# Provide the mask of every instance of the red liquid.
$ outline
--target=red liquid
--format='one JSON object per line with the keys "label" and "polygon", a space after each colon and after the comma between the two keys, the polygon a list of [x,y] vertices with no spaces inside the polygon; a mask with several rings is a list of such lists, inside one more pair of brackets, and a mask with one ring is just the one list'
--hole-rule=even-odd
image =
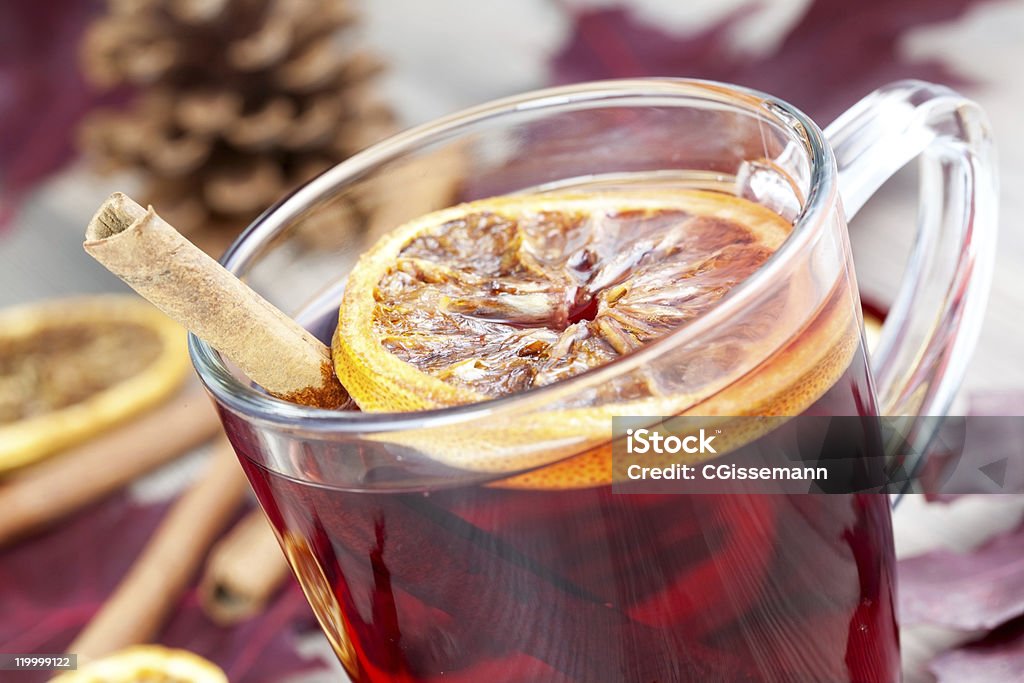
{"label": "red liquid", "polygon": [[[892,683],[899,680],[899,645],[894,610],[892,533],[888,498],[883,495],[612,495],[610,486],[564,491],[509,490],[477,484],[414,492],[354,492],[301,483],[270,472],[246,456],[256,447],[245,424],[225,411],[223,417],[259,499],[287,548],[304,588],[346,668],[356,681],[562,682],[596,683],[761,682]],[[870,415],[876,412],[861,350],[845,374],[808,412],[829,415]],[[339,445],[337,458],[360,456]]]}

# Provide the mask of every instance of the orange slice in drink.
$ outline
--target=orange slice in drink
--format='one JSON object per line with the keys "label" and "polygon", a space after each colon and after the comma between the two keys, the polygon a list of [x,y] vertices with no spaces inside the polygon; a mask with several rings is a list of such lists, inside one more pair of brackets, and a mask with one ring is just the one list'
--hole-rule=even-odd
{"label": "orange slice in drink", "polygon": [[179,385],[187,373],[188,361],[184,330],[149,304],[134,296],[111,295],[66,299],[16,307],[0,312],[0,472],[24,465],[82,441],[164,399]]}
{"label": "orange slice in drink", "polygon": [[[704,314],[766,261],[789,235],[792,225],[764,207],[733,196],[701,191],[628,191],[587,194],[513,195],[468,203],[423,216],[389,233],[359,259],[348,279],[332,347],[336,373],[357,404],[365,411],[409,411],[468,404],[556,383],[614,361]],[[762,389],[753,397],[711,399],[746,375],[760,351],[778,349],[806,320],[806,283],[796,282],[767,304],[760,320],[736,338],[661,357],[660,365],[638,366],[545,407],[544,411],[506,413],[497,424],[479,424],[472,429],[423,430],[387,437],[452,466],[483,472],[511,472],[550,464],[567,455],[591,452],[610,442],[612,415],[673,416],[700,405],[697,415],[796,414]],[[609,479],[607,447],[600,454],[524,475],[514,485],[556,487],[585,485]]]}
{"label": "orange slice in drink", "polygon": [[68,671],[53,679],[57,683],[192,683],[227,683],[228,679],[223,670],[211,662],[189,651],[152,645],[143,645],[130,647],[103,658],[91,662],[74,671]]}

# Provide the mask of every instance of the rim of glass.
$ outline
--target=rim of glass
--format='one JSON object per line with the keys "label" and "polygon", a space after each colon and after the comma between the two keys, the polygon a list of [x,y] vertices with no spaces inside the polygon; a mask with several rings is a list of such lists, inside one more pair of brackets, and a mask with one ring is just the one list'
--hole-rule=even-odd
{"label": "rim of glass", "polygon": [[803,145],[810,159],[810,183],[807,198],[789,237],[755,274],[732,289],[712,310],[685,326],[647,344],[632,353],[561,382],[472,404],[413,412],[370,413],[313,408],[281,400],[239,380],[210,345],[193,334],[188,335],[189,352],[200,379],[220,405],[253,421],[313,432],[385,432],[459,423],[506,412],[517,412],[556,401],[579,390],[628,371],[665,352],[694,340],[744,307],[759,290],[761,283],[780,273],[816,237],[815,224],[835,199],[837,173],[834,157],[821,129],[798,108],[765,93],[744,87],[698,79],[652,78],[597,81],[537,90],[472,107],[398,133],[350,157],[299,188],[265,211],[234,241],[220,260],[231,273],[243,270],[258,253],[258,246],[280,233],[305,210],[327,196],[340,185],[422,141],[511,113],[538,110],[571,102],[610,101],[647,96],[699,98],[731,104],[772,119]]}

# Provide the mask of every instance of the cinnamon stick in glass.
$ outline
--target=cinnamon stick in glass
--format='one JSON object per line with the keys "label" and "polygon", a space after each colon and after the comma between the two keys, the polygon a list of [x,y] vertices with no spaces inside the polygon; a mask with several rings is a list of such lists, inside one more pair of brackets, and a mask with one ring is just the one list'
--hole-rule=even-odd
{"label": "cinnamon stick in glass", "polygon": [[218,430],[219,422],[215,412],[198,387],[194,384],[159,406],[124,425],[54,457],[32,465],[9,475],[0,486],[0,546],[25,534],[55,521],[127,484],[143,474],[212,438]]}
{"label": "cinnamon stick in glass", "polygon": [[348,401],[348,395],[335,376],[329,348],[252,290],[159,217],[152,208],[144,209],[122,193],[114,193],[100,208],[88,226],[84,248],[90,255],[164,312],[222,353],[249,377],[274,396],[300,404],[328,408],[342,408]]}
{"label": "cinnamon stick in glass", "polygon": [[68,653],[77,653],[81,662],[98,658],[130,645],[151,641],[162,627],[171,610],[176,606],[211,545],[227,526],[244,500],[247,484],[230,445],[224,437],[218,442],[202,475],[172,506],[151,539],[112,595],[68,648]]}
{"label": "cinnamon stick in glass", "polygon": [[207,560],[199,586],[199,600],[206,614],[217,623],[224,625],[234,624],[260,612],[289,576],[289,569],[283,553],[263,512],[258,509],[250,513],[214,546]]}

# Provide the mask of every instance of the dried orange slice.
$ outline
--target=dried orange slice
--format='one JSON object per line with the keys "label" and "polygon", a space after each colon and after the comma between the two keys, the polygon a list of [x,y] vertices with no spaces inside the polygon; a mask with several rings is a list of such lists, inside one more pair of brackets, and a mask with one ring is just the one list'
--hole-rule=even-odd
{"label": "dried orange slice", "polygon": [[[733,288],[759,268],[788,236],[793,226],[765,207],[733,196],[703,191],[625,191],[588,194],[513,195],[468,203],[423,216],[385,236],[360,258],[348,279],[333,343],[335,371],[358,405],[365,411],[406,411],[466,404],[554,383],[613,361],[705,313]],[[675,415],[700,405],[700,415],[736,415],[764,409],[765,414],[790,414],[802,406],[784,405],[763,388],[738,400],[722,391],[744,377],[748,369],[713,356],[731,351],[709,345],[692,366],[664,374],[638,370],[596,389],[584,402],[570,400],[564,407],[476,428],[473,434],[408,433],[394,437],[452,466],[487,472],[506,472],[534,467],[609,443],[612,415]],[[807,315],[786,299],[774,301],[758,330],[751,333],[759,349],[779,349]],[[554,476],[550,467],[517,483],[536,487],[582,485],[608,477],[607,458],[588,463],[575,460]],[[788,360],[810,369],[822,348]],[[793,299],[803,297],[799,281],[787,290]],[[729,371],[703,372],[702,367],[736,365]],[[806,380],[827,387],[828,378]]]}
{"label": "dried orange slice", "polygon": [[0,312],[0,472],[35,461],[88,438],[167,397],[187,374],[188,361],[184,330],[153,307],[135,296],[110,295],[67,299],[16,307]]}
{"label": "dried orange slice", "polygon": [[229,683],[224,671],[211,662],[189,651],[152,645],[142,645],[130,647],[103,658],[89,663],[75,671],[66,672],[51,680],[60,683],[138,683],[144,681],[148,683]]}

